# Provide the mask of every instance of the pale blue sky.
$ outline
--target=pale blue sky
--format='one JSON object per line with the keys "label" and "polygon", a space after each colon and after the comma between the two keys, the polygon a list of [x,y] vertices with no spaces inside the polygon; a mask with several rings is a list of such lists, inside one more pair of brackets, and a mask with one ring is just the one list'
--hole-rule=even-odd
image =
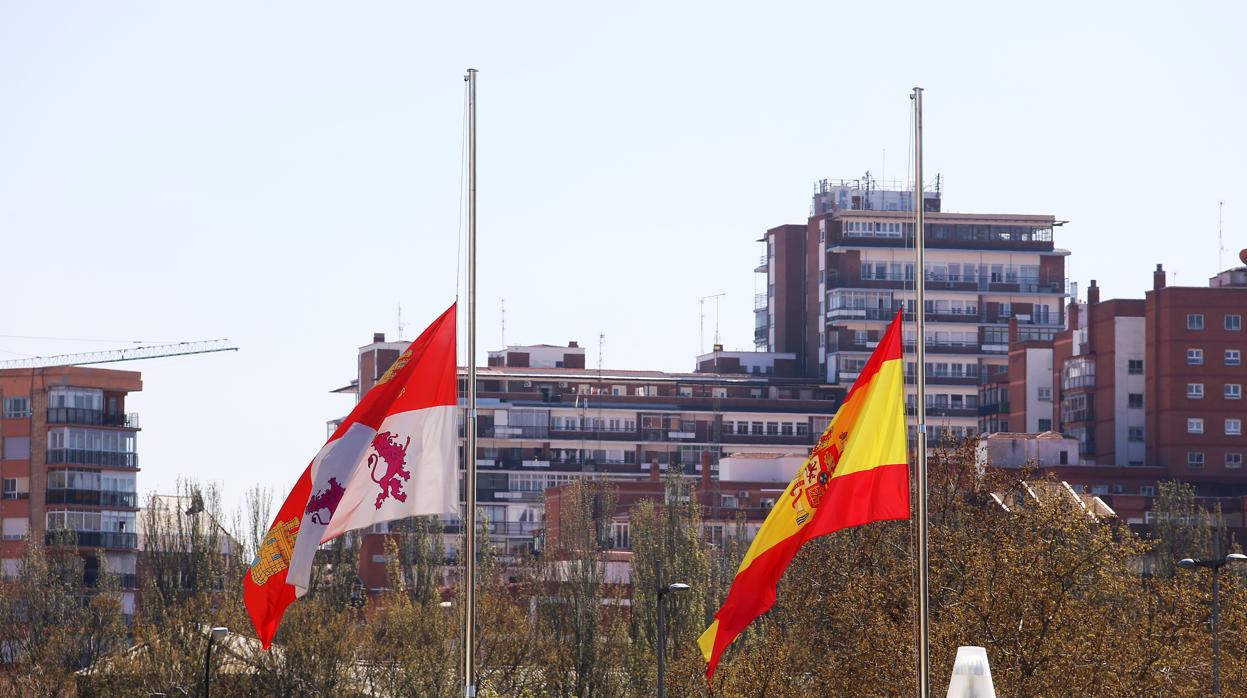
{"label": "pale blue sky", "polygon": [[[728,347],[751,347],[756,238],[769,226],[804,221],[815,179],[907,173],[910,87],[926,87],[926,171],[945,175],[945,210],[1053,214],[1071,222],[1057,231],[1057,244],[1073,251],[1068,272],[1082,286],[1097,277],[1107,297],[1142,295],[1157,261],[1178,273],[1179,284],[1204,284],[1217,267],[1217,201],[1225,200],[1226,266],[1247,243],[1243,76],[1247,75],[1243,3],[828,3],[328,3],[0,3],[0,334],[159,341],[230,337],[242,352],[117,365],[144,371],[145,390],[130,402],[142,414],[140,490],[170,491],[178,473],[221,481],[231,503],[257,480],[284,492],[324,440],[324,421],[347,411],[349,399],[327,393],[353,376],[356,348],[378,330],[394,335],[398,302],[415,333],[454,298],[464,68],[480,68],[480,352],[499,345],[498,300],[506,297],[509,343],[581,341],[595,363],[597,334],[605,332],[607,366],[687,370],[698,347],[698,297],[722,291],[721,332]],[[117,344],[2,338],[2,358],[113,347]]]}

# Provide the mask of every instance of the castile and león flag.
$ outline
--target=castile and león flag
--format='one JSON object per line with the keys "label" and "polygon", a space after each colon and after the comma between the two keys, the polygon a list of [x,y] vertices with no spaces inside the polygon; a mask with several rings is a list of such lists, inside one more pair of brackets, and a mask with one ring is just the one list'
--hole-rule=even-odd
{"label": "castile and le\u00f3n flag", "polygon": [[707,680],[711,679],[726,648],[756,619],[775,604],[777,583],[797,552],[807,541],[842,529],[882,520],[908,520],[910,513],[910,495],[901,334],[901,315],[899,311],[844,400],[836,415],[755,536],[737,572],[725,602],[698,641],[707,664]]}
{"label": "castile and le\u00f3n flag", "polygon": [[244,603],[265,649],[270,645],[287,607],[308,590],[315,551],[323,543],[352,530],[410,516],[458,514],[456,308],[453,304],[416,339],[363,397],[311,461],[278,512],[244,580]]}

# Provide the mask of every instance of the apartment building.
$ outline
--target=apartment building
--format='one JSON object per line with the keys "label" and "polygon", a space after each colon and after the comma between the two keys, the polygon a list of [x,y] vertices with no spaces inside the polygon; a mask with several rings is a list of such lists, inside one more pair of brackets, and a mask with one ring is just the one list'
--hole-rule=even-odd
{"label": "apartment building", "polygon": [[[1247,420],[1247,406],[1243,394],[1247,379],[1247,367],[1242,359],[1247,351],[1247,329],[1243,328],[1247,310],[1247,266],[1225,270],[1211,279],[1207,287],[1168,287],[1163,267],[1156,265],[1153,289],[1145,294],[1145,342],[1146,464],[1165,466],[1172,476],[1221,490],[1220,494],[1244,494],[1247,477],[1243,467],[1247,446],[1244,424]],[[1240,255],[1247,265],[1247,249]]]}
{"label": "apartment building", "polygon": [[0,476],[3,482],[0,516],[4,539],[0,540],[0,569],[7,578],[18,574],[24,539],[52,540],[60,529],[77,547],[84,561],[86,586],[91,587],[104,569],[118,575],[123,590],[123,611],[133,614],[137,551],[136,517],[138,510],[136,479],[139,470],[136,443],[139,427],[137,415],[125,412],[127,394],[143,389],[140,372],[63,366],[45,368],[0,370]]}
{"label": "apartment building", "polygon": [[[798,375],[795,354],[772,352],[729,352],[719,347],[696,358],[693,372],[670,372],[586,367],[585,349],[572,342],[566,346],[542,345],[511,346],[488,354],[487,365],[478,368],[478,449],[476,455],[479,510],[499,551],[515,553],[539,547],[545,519],[543,492],[583,477],[605,478],[618,483],[640,482],[669,471],[717,482],[720,457],[726,453],[768,453],[809,450],[829,423],[844,396],[843,389]],[[360,395],[360,387],[384,371],[406,345],[377,335],[372,343],[359,348],[359,377],[335,392]],[[457,536],[447,536],[447,550],[453,555],[458,546]],[[459,521],[445,521],[447,533],[460,533]],[[466,388],[466,369],[461,369],[461,389]]]}
{"label": "apartment building", "polygon": [[[755,341],[758,348],[793,353],[803,375],[847,390],[899,307],[912,319],[915,308],[915,259],[911,201],[900,191],[850,182],[816,191],[811,215],[805,225],[785,225],[766,231],[764,263],[755,270],[766,275],[766,296],[755,301]],[[1065,261],[1068,251],[1054,247],[1053,230],[1063,223],[1050,215],[945,213],[939,190],[923,194],[926,213],[926,284],[927,412],[936,436],[963,437],[979,433],[979,383],[1007,370],[1010,322],[1016,323],[1018,341],[1048,340],[1064,327]],[[905,366],[910,384],[907,397],[912,410],[916,403],[913,358]],[[916,329],[907,321],[904,337],[907,353],[916,347]]]}

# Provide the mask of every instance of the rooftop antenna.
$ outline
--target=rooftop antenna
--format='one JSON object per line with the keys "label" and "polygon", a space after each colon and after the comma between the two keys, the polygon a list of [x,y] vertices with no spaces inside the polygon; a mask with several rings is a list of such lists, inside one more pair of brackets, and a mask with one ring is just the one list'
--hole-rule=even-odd
{"label": "rooftop antenna", "polygon": [[505,302],[505,298],[501,298],[500,301],[501,334],[501,345],[504,350],[506,348],[505,333],[506,327],[505,314],[506,316]]}
{"label": "rooftop antenna", "polygon": [[599,381],[601,378],[601,374],[603,366],[603,358],[605,339],[605,333],[599,333],[598,344],[598,362]]}
{"label": "rooftop antenna", "polygon": [[1225,249],[1223,241],[1222,226],[1223,201],[1218,201],[1218,261],[1217,272],[1224,270],[1223,255]]}
{"label": "rooftop antenna", "polygon": [[403,322],[402,314],[401,301],[398,305],[397,316],[397,338],[400,342],[403,338],[404,330],[407,325],[408,324]]}
{"label": "rooftop antenna", "polygon": [[699,298],[699,353],[704,352],[704,322],[705,318],[704,305],[705,301],[715,299],[715,331],[714,340],[716,344],[719,343],[718,298],[724,297],[725,293],[721,292],[720,293],[709,295]]}

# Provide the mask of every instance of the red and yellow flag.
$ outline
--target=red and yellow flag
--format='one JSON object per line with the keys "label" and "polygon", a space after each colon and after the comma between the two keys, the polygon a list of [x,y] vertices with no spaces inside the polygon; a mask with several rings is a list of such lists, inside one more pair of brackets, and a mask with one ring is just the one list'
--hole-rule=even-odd
{"label": "red and yellow flag", "polygon": [[725,649],[751,622],[775,604],[777,582],[802,545],[813,538],[874,521],[908,519],[910,509],[901,332],[901,315],[899,311],[822,437],[762,525],[740,565],[725,602],[698,641],[707,662],[707,679],[711,679]]}

